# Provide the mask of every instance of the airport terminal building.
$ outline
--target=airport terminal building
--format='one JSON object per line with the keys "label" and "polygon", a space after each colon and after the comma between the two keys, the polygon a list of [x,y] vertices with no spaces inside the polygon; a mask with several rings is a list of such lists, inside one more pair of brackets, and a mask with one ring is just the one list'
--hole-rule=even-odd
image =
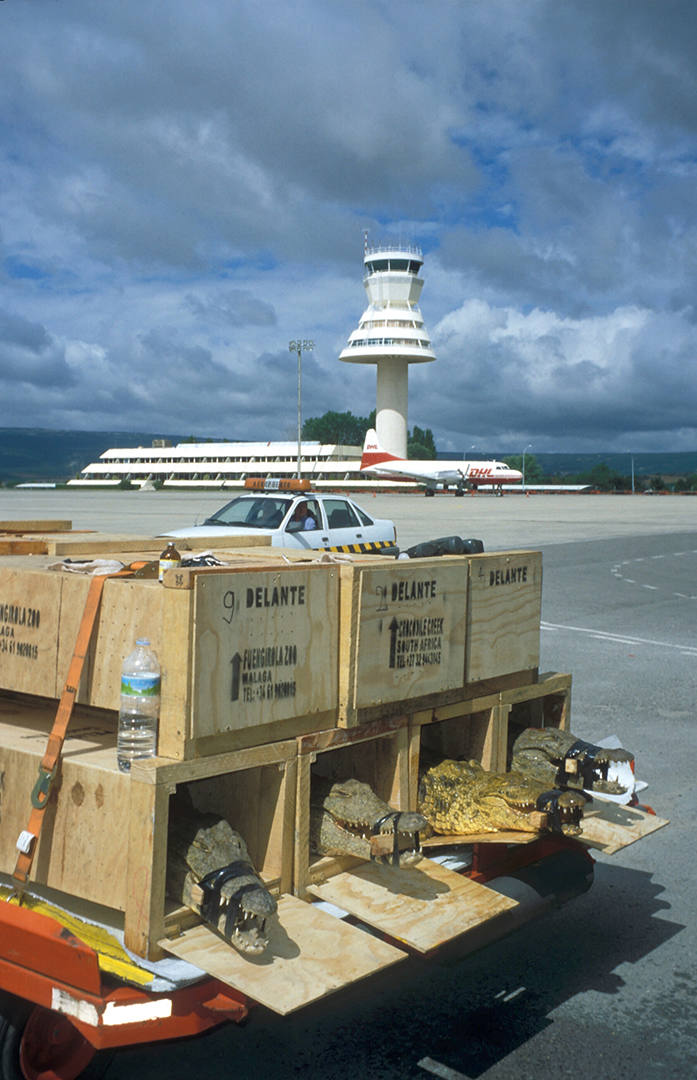
{"label": "airport terminal building", "polygon": [[[293,477],[297,475],[298,449],[297,441],[181,443],[170,445],[157,439],[151,447],[111,448],[101,454],[98,460],[85,466],[78,477],[69,481],[69,485],[75,487],[118,487],[125,482],[140,487],[223,489],[243,486],[246,479],[254,477],[269,479]],[[315,487],[375,487],[381,485],[360,475],[361,447],[304,441],[301,447],[301,478],[310,479]]]}

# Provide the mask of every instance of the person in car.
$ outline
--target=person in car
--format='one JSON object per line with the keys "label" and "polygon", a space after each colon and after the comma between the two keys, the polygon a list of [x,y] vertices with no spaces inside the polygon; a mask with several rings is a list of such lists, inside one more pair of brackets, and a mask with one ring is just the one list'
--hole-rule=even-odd
{"label": "person in car", "polygon": [[310,511],[307,502],[302,501],[295,508],[292,519],[292,523],[300,523],[299,527],[299,531],[303,531],[317,528],[317,523],[315,518]]}

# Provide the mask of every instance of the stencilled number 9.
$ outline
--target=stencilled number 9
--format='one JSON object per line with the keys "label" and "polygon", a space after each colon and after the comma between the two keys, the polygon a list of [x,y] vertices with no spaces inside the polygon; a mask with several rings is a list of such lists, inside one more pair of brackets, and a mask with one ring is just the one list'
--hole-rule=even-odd
{"label": "stencilled number 9", "polygon": [[224,614],[223,619],[226,623],[231,624],[234,615],[235,605],[235,595],[232,590],[228,590],[224,595],[222,601],[224,609],[229,613],[226,617]]}

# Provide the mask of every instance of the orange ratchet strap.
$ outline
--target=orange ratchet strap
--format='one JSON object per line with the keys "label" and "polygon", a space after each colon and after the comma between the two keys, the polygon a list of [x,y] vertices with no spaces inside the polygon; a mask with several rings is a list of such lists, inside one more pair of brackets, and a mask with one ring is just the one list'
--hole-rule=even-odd
{"label": "orange ratchet strap", "polygon": [[71,663],[43,758],[39,766],[39,775],[31,795],[32,808],[27,827],[20,835],[16,845],[19,853],[13,876],[22,885],[27,883],[44,818],[44,811],[48,803],[51,789],[56,773],[73,708],[85,660],[89,647],[101,599],[105,578],[112,575],[101,575],[92,577]]}

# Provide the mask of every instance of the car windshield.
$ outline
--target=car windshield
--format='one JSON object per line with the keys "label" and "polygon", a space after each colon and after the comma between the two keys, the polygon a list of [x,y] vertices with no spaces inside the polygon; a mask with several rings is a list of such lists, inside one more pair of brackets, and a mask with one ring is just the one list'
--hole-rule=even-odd
{"label": "car windshield", "polygon": [[268,497],[242,496],[231,501],[202,523],[206,525],[223,526],[243,526],[249,528],[277,528],[283,519],[291,504],[291,500],[287,498],[275,497]]}

